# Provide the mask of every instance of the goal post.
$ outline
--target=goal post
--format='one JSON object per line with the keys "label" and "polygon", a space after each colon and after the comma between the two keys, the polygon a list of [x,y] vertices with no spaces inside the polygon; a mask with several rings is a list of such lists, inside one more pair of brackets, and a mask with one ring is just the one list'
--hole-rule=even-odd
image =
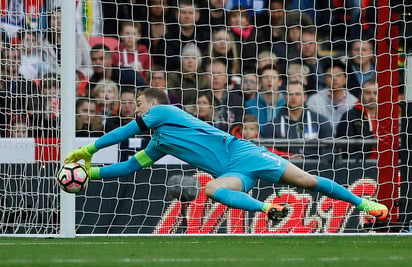
{"label": "goal post", "polygon": [[[62,60],[61,73],[61,99],[65,101],[61,106],[61,147],[60,162],[62,167],[64,164],[64,159],[67,154],[75,148],[75,116],[76,112],[75,107],[76,97],[75,86],[76,82],[75,77],[76,55],[75,16],[76,8],[75,1],[62,1],[61,14],[61,36],[62,40],[61,47]],[[75,195],[67,193],[61,190],[60,195],[60,237],[75,237]]]}
{"label": "goal post", "polygon": [[396,103],[398,103],[399,73],[398,67],[399,45],[399,26],[393,24],[394,21],[398,21],[399,17],[398,14],[393,12],[390,7],[390,1],[380,1],[381,6],[378,10],[378,28],[376,40],[377,44],[377,64],[379,91],[379,110],[378,114],[379,128],[379,141],[378,149],[379,153],[378,164],[379,169],[378,178],[379,184],[378,199],[383,203],[389,207],[391,215],[391,222],[397,222],[399,209],[398,205],[399,191],[399,173],[398,169],[399,159],[399,115],[398,111],[399,107]]}

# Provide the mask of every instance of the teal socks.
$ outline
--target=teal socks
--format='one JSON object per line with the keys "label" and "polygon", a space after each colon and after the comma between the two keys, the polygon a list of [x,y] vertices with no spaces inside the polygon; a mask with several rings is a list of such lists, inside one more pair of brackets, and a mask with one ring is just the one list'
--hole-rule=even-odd
{"label": "teal socks", "polygon": [[251,211],[263,211],[264,203],[255,199],[245,192],[235,191],[225,188],[220,188],[216,190],[213,196],[213,199],[227,206],[234,208],[246,210]]}
{"label": "teal socks", "polygon": [[345,201],[350,203],[356,206],[356,207],[359,206],[362,201],[362,199],[351,192],[342,186],[331,180],[323,177],[317,176],[314,177],[318,180],[318,184],[317,186],[314,190],[315,192],[319,192],[329,197],[336,199]]}

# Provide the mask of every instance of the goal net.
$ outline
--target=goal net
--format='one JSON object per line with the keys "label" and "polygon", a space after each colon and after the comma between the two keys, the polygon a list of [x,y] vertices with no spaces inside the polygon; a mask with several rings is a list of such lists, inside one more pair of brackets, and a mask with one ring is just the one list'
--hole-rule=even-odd
{"label": "goal net", "polygon": [[[259,180],[249,194],[260,201],[288,205],[289,216],[278,221],[266,221],[264,213],[229,208],[206,197],[204,187],[212,176],[172,156],[166,156],[150,167],[128,176],[89,182],[87,189],[75,196],[75,234],[281,234],[399,232],[409,232],[412,211],[410,185],[409,124],[410,76],[410,4],[402,1],[355,1],[358,5],[343,1],[237,1],[152,0],[122,1],[77,0],[72,24],[75,30],[75,83],[62,85],[61,81],[65,32],[61,28],[61,1],[33,1],[1,0],[0,80],[0,235],[59,235],[62,223],[60,197],[62,193],[55,178],[61,162],[61,125],[73,127],[76,137],[73,149],[94,141],[104,134],[133,120],[138,92],[147,87],[167,93],[171,103],[216,127],[239,138],[248,139],[287,159],[312,174],[324,176],[341,184],[355,194],[386,204],[390,210],[389,221],[380,222],[349,204],[309,191]],[[93,158],[92,165],[103,166],[127,160],[148,144],[151,135],[143,134],[116,145],[100,150]],[[75,105],[75,125],[68,125],[60,119],[63,105]],[[62,90],[75,90],[75,101],[61,98]]]}

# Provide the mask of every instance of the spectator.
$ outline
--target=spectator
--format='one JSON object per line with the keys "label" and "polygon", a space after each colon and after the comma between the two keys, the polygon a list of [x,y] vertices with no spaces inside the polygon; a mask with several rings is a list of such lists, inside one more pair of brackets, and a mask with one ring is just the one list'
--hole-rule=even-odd
{"label": "spectator", "polygon": [[119,103],[119,89],[117,85],[113,81],[109,80],[101,80],[96,86],[93,90],[91,96],[96,102],[96,113],[102,116],[102,120],[103,126],[109,117],[118,115]]}
{"label": "spectator", "polygon": [[300,40],[298,43],[298,48],[300,49],[302,57],[302,64],[309,68],[309,72],[307,76],[307,84],[306,91],[308,95],[312,95],[314,93],[320,88],[325,88],[325,76],[324,69],[326,64],[329,59],[324,57],[323,59],[318,55],[320,48],[317,42],[316,37],[316,29],[313,27],[308,27],[302,29]]}
{"label": "spectator", "polygon": [[375,77],[375,69],[374,60],[375,58],[372,41],[360,40],[356,40],[352,42],[349,62],[347,71],[348,73],[348,82],[347,86],[350,93],[351,93],[358,98],[361,98],[361,85]]}
{"label": "spectator", "polygon": [[150,68],[152,64],[148,49],[145,45],[139,44],[139,41],[142,35],[141,30],[141,24],[137,22],[127,21],[121,22],[120,35],[120,42],[119,46],[116,51],[112,53],[112,58],[113,66],[120,66],[129,67],[140,73],[141,77],[145,77],[146,73]]}
{"label": "spectator", "polygon": [[307,99],[307,105],[311,110],[324,116],[332,123],[334,135],[336,135],[336,128],[343,114],[353,106],[358,100],[355,96],[347,92],[346,85],[346,69],[345,64],[337,60],[332,60],[325,68],[325,81],[326,87],[324,90],[320,90]]}
{"label": "spectator", "polygon": [[[362,97],[351,109],[344,113],[338,126],[336,136],[339,137],[351,139],[377,139],[377,96],[378,86],[374,79],[371,80],[367,81],[363,84]],[[349,152],[350,158],[355,159],[377,159],[376,146],[372,146],[361,144],[349,144],[345,152]]]}
{"label": "spectator", "polygon": [[[276,65],[278,65],[281,73],[284,74],[286,68],[287,60],[286,56],[291,54],[290,52],[286,53],[285,51],[287,47],[286,45],[285,38],[286,26],[284,22],[285,18],[285,5],[284,0],[270,0],[268,9],[266,11],[268,19],[266,24],[258,28],[261,35],[265,37],[264,43],[263,44],[266,50],[272,51],[276,56],[281,55]],[[262,66],[258,64],[261,70]],[[270,58],[266,54],[265,57]],[[295,53],[294,57],[298,56]]]}
{"label": "spectator", "polygon": [[258,85],[258,77],[255,71],[245,71],[242,76],[243,77],[242,86],[241,91],[242,89],[243,97],[245,102],[256,98]]}
{"label": "spectator", "polygon": [[112,58],[110,49],[106,46],[102,44],[97,44],[92,47],[91,56],[94,73],[90,79],[87,87],[87,91],[86,95],[89,95],[98,82],[103,79],[109,79],[115,82],[120,88],[124,86],[135,86],[139,91],[145,84],[144,80],[140,74],[131,68],[127,67],[112,67]]}
{"label": "spectator", "polygon": [[192,105],[196,105],[198,90],[204,82],[204,74],[199,74],[201,67],[201,53],[198,47],[193,43],[189,43],[184,46],[182,51],[181,66],[181,72],[170,71],[168,75],[168,86],[170,94],[174,95],[183,106],[184,109]]}
{"label": "spectator", "polygon": [[258,119],[260,128],[260,132],[263,133],[264,129],[268,124],[273,122],[279,111],[280,107],[284,105],[285,101],[283,95],[279,92],[279,88],[282,84],[282,80],[280,76],[279,71],[277,67],[272,65],[273,66],[267,66],[263,68],[260,74],[260,83],[259,81],[260,88],[258,93],[256,97],[250,100],[246,101],[245,105],[246,107],[246,114],[252,114]]}
{"label": "spectator", "polygon": [[244,116],[243,123],[242,125],[238,125],[234,127],[231,134],[239,138],[250,139],[254,139],[259,137],[259,125],[257,119],[254,115],[250,114],[248,114]]}
{"label": "spectator", "polygon": [[22,113],[26,113],[28,111],[39,110],[41,102],[39,90],[36,84],[25,79],[20,75],[19,71],[21,67],[21,49],[19,45],[7,45],[7,43],[1,51],[0,80],[0,109],[1,115],[0,122],[2,127],[1,132],[2,137],[6,135],[7,125],[7,114],[18,115]]}
{"label": "spectator", "polygon": [[215,125],[218,128],[228,133],[232,127],[237,124],[241,123],[243,114],[243,110],[242,99],[236,91],[229,91],[227,87],[228,77],[227,71],[227,67],[224,61],[214,60],[207,66],[206,73],[207,71],[206,87],[207,89],[211,88],[213,93],[212,105],[213,105],[216,118]]}
{"label": "spectator", "polygon": [[[301,82],[289,82],[287,86],[286,97],[286,105],[280,109],[279,113],[273,122],[275,124],[265,127],[262,137],[269,138],[283,138],[289,140],[294,139],[315,140],[333,137],[332,128],[330,124],[324,116],[320,115],[315,112],[308,109],[305,105],[307,97]],[[319,147],[309,147],[304,145],[301,147],[290,147],[283,151],[289,153],[307,158],[311,158],[318,159],[321,154],[321,157],[331,159],[332,155],[331,147],[325,150],[321,153]],[[281,151],[284,149],[278,149]]]}
{"label": "spectator", "polygon": [[[60,7],[57,7],[49,14],[47,22],[48,26],[46,30],[45,38],[41,46],[43,50],[43,60],[47,63],[52,64],[57,62],[57,66],[54,67],[50,72],[60,73],[61,57],[61,11]],[[90,67],[91,63],[90,54],[90,46],[83,32],[79,33],[76,33],[76,69],[82,72],[86,77],[90,77],[93,73]]]}
{"label": "spectator", "polygon": [[170,93],[167,87],[167,82],[165,69],[162,66],[154,65],[151,69],[147,74],[146,81],[147,81],[150,88],[155,88],[164,92],[168,95],[170,103],[176,105],[176,104],[180,104],[180,100],[177,96]]}
{"label": "spectator", "polygon": [[210,0],[208,8],[205,9],[209,11],[205,14],[209,15],[203,19],[202,17],[202,13],[200,20],[202,24],[207,25],[210,27],[210,31],[212,27],[222,27],[226,26],[226,18],[227,14],[225,9],[224,7],[226,0]]}
{"label": "spectator", "polygon": [[40,32],[32,30],[20,30],[18,34],[19,40],[22,46],[21,64],[20,73],[25,79],[30,80],[36,80],[41,79],[42,75],[53,70],[53,66],[50,64],[43,61],[41,48],[41,44],[38,40],[38,36],[40,36]]}
{"label": "spectator", "polygon": [[138,21],[140,22],[147,19],[147,9],[149,4],[147,0],[98,0],[101,1],[103,20],[103,36],[110,36],[114,37],[118,36],[118,25],[119,21]]}
{"label": "spectator", "polygon": [[13,138],[27,138],[32,136],[31,133],[30,128],[31,128],[29,120],[26,115],[22,114],[18,115],[12,115],[11,120],[10,118],[10,123],[8,131],[8,137]]}
{"label": "spectator", "polygon": [[253,69],[256,65],[256,56],[259,52],[263,50],[263,46],[261,44],[264,38],[257,31],[256,27],[251,24],[251,20],[247,12],[244,7],[239,6],[235,6],[230,12],[229,17],[229,23],[230,30],[233,34],[235,39],[236,47],[241,59],[241,63],[240,70],[243,71],[246,69]]}
{"label": "spectator", "polygon": [[301,56],[298,45],[301,41],[301,33],[302,29],[311,26],[314,24],[312,20],[306,14],[299,11],[288,11],[283,19],[284,23],[282,27],[277,26],[275,27],[281,29],[278,31],[283,32],[280,37],[276,36],[272,36],[268,40],[267,37],[264,44],[270,46],[271,51],[275,52],[279,59],[278,65],[281,74],[286,74],[287,64],[295,62],[300,60]]}
{"label": "spectator", "polygon": [[268,8],[265,11],[269,20],[266,24],[259,28],[263,36],[268,37],[270,42],[274,42],[282,40],[286,30],[284,22],[285,6],[284,0],[270,0]]}
{"label": "spectator", "polygon": [[256,0],[252,1],[246,0],[227,0],[226,3],[225,8],[228,10],[233,10],[237,7],[240,7],[248,12],[248,15],[251,19],[252,20],[256,22],[256,26],[259,26],[265,24],[265,18],[266,16],[265,11],[267,8],[267,1],[265,0]]}
{"label": "spectator", "polygon": [[232,75],[236,75],[240,73],[240,60],[236,44],[235,43],[233,34],[229,32],[223,28],[215,31],[212,35],[212,42],[210,48],[210,52],[211,60],[217,59],[225,61],[228,68],[228,73]]}
{"label": "spectator", "polygon": [[212,96],[213,98],[211,91],[207,90],[205,91],[200,91],[198,95],[196,107],[188,109],[188,112],[192,114],[196,117],[212,125],[214,125],[215,119],[215,114],[212,103]]}
{"label": "spectator", "polygon": [[186,43],[195,42],[201,51],[207,51],[210,40],[210,32],[205,30],[202,27],[195,25],[199,18],[199,12],[195,3],[191,0],[180,0],[176,14],[176,18],[178,23],[170,24],[166,36],[166,54],[167,58],[166,67],[167,71],[176,70],[180,70],[180,56],[182,50]]}
{"label": "spectator", "polygon": [[293,83],[297,82],[301,84],[305,90],[305,93],[307,97],[314,93],[313,92],[309,92],[309,90],[307,90],[308,80],[309,68],[308,66],[295,63],[292,63],[288,65],[287,74],[288,79],[287,80],[288,83]]}
{"label": "spectator", "polygon": [[149,52],[155,65],[165,66],[165,46],[167,30],[168,28],[165,26],[171,24],[173,19],[169,8],[168,0],[148,0],[148,6],[149,11],[148,20],[141,21],[142,29],[142,36],[141,43],[150,49]]}
{"label": "spectator", "polygon": [[136,104],[136,100],[135,89],[132,87],[124,87],[121,92],[120,99],[120,107],[119,116],[114,116],[110,117],[106,120],[105,127],[105,131],[106,133],[126,124],[135,119]]}
{"label": "spectator", "polygon": [[102,120],[101,116],[98,116],[97,111],[97,106],[95,101],[91,101],[85,98],[81,98],[76,101],[76,137],[97,137],[103,135],[102,128]]}
{"label": "spectator", "polygon": [[34,136],[37,137],[43,136],[44,137],[57,137],[59,132],[60,127],[61,109],[61,80],[59,74],[53,73],[47,73],[42,76],[40,84],[41,92],[41,98],[39,102],[38,108],[32,109],[29,112],[33,114],[33,118]]}

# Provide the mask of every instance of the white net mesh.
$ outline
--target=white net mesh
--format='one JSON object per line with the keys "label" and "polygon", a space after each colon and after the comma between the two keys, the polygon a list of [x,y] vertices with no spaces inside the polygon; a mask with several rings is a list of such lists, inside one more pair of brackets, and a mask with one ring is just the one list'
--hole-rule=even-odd
{"label": "white net mesh", "polygon": [[[66,85],[76,90],[76,146],[87,144],[101,135],[134,120],[136,94],[145,87],[166,91],[171,103],[218,128],[241,138],[249,139],[288,159],[309,172],[327,177],[343,185],[359,196],[366,196],[386,204],[390,210],[390,222],[381,223],[345,202],[335,200],[307,191],[260,181],[249,193],[261,201],[287,204],[291,208],[288,217],[278,222],[266,224],[264,214],[231,209],[206,198],[204,187],[210,176],[172,157],[166,157],[152,167],[126,177],[91,182],[86,191],[76,196],[76,231],[81,234],[200,233],[358,233],[376,230],[383,232],[399,232],[408,229],[412,211],[409,202],[408,112],[403,102],[403,87],[408,88],[408,69],[403,65],[409,42],[409,4],[399,3],[390,13],[388,6],[378,5],[377,1],[287,1],[283,0],[259,1],[214,1],[168,0],[102,1],[76,1],[76,56],[76,85]],[[58,169],[60,134],[60,107],[66,103],[61,98],[61,17],[60,1],[30,1],[2,0],[1,7],[0,143],[1,147],[0,190],[0,234],[59,234],[59,191],[54,178]],[[106,165],[125,160],[147,145],[151,136],[143,135],[98,152],[93,159],[93,164]],[[202,189],[195,200],[182,203],[172,197],[166,184],[168,178],[175,175],[196,177]]]}

